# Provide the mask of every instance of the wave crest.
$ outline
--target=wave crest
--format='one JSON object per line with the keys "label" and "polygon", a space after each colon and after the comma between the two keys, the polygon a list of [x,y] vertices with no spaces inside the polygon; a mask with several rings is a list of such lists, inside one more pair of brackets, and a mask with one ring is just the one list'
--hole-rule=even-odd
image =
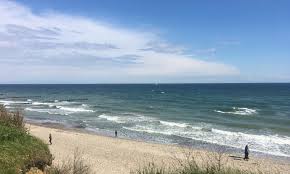
{"label": "wave crest", "polygon": [[178,127],[184,128],[189,126],[189,124],[185,123],[180,123],[165,121],[160,121],[160,123],[167,126]]}
{"label": "wave crest", "polygon": [[242,115],[252,115],[257,113],[257,110],[243,107],[232,107],[232,110],[231,111],[227,111],[215,110],[214,111],[218,113],[227,114]]}
{"label": "wave crest", "polygon": [[31,104],[31,102],[27,101],[21,101],[7,100],[0,100],[0,104],[3,104],[5,106],[15,104],[13,105],[22,104]]}
{"label": "wave crest", "polygon": [[150,133],[151,134],[161,134],[170,136],[171,135],[177,136],[185,138],[190,138],[194,140],[202,141],[207,142],[213,144],[217,144],[242,149],[247,144],[249,144],[252,151],[260,152],[273,155],[283,156],[290,157],[290,137],[275,135],[261,135],[242,132],[235,132],[233,131],[214,128],[210,128],[213,126],[207,125],[187,126],[186,128],[182,127],[163,126],[150,124],[144,125],[138,124],[132,127],[122,127],[125,129],[133,131]]}

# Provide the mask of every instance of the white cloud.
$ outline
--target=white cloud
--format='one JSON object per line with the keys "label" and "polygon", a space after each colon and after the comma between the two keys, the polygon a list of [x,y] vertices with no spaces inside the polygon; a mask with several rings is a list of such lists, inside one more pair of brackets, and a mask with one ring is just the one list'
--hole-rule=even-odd
{"label": "white cloud", "polygon": [[236,75],[240,72],[234,67],[223,63],[206,61],[186,55],[182,46],[176,45],[165,41],[156,34],[152,32],[147,32],[113,26],[104,22],[82,17],[52,12],[48,12],[40,14],[33,14],[29,8],[11,1],[0,1],[0,67],[3,72],[11,73],[9,77],[2,74],[0,77],[3,82],[11,80],[15,82],[23,80],[29,82],[41,82],[43,77],[49,82],[58,82],[62,80],[65,82],[97,82],[101,81],[112,82],[147,82],[166,79],[172,82],[176,80],[184,79],[184,81],[192,82],[194,77],[219,77]]}

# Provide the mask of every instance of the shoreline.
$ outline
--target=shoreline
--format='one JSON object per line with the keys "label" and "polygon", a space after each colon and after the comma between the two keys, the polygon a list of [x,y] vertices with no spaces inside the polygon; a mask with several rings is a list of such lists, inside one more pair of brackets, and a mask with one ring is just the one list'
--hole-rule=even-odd
{"label": "shoreline", "polygon": [[[153,141],[147,141],[143,139],[136,139],[125,136],[118,136],[119,139],[121,139],[139,142],[144,142],[152,144],[158,144],[172,146],[176,146],[189,149],[196,150],[216,151],[216,149],[223,148],[227,154],[238,155],[243,155],[243,149],[237,149],[239,148],[225,146],[218,144],[205,143],[201,141],[197,140],[193,140],[196,142],[190,145],[173,143],[165,143]],[[115,138],[114,133],[113,131],[105,130],[107,131],[94,131],[86,129],[86,128],[69,125],[63,123],[49,122],[38,122],[37,120],[33,120],[29,119],[30,120],[26,120],[26,123],[43,127],[59,129],[89,134],[94,135],[107,137],[111,137]],[[290,162],[290,157],[263,153],[263,152],[252,151],[250,156],[254,156],[256,158],[264,158],[282,161]],[[111,134],[107,133],[111,132]]]}
{"label": "shoreline", "polygon": [[[55,158],[54,164],[59,165],[65,160],[71,157],[75,150],[79,149],[82,153],[94,172],[101,173],[130,173],[130,171],[135,170],[148,163],[153,161],[159,164],[172,164],[176,162],[172,159],[177,156],[180,158],[184,158],[184,152],[190,152],[196,156],[199,161],[205,157],[211,156],[214,152],[203,149],[196,149],[180,145],[162,144],[143,141],[112,137],[97,134],[84,129],[72,128],[68,128],[60,124],[45,125],[38,123],[26,123],[26,126],[31,134],[41,139],[46,142],[48,141],[48,134],[52,133],[52,140],[53,144],[49,146],[51,151]],[[263,158],[251,157],[250,161],[241,160],[242,155],[232,154],[225,153],[225,159],[228,161],[226,165],[230,167],[236,167],[243,170],[255,168],[255,170],[270,171],[278,169],[285,174],[290,170],[290,162],[286,160],[275,159],[271,158]]]}

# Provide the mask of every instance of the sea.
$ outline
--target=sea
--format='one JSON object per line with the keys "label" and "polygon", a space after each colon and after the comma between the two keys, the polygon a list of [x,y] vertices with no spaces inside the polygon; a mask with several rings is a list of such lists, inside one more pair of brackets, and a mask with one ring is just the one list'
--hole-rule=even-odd
{"label": "sea", "polygon": [[120,138],[157,143],[182,145],[196,148],[221,149],[242,154],[245,144],[249,145],[251,154],[279,157],[290,159],[290,83],[256,83],[249,84],[243,83],[241,84],[73,84],[7,85],[0,85],[0,104],[4,105],[10,111],[20,110],[24,114],[26,121],[41,124],[59,124],[69,128],[82,129],[86,131],[107,136],[113,136],[116,129]]}

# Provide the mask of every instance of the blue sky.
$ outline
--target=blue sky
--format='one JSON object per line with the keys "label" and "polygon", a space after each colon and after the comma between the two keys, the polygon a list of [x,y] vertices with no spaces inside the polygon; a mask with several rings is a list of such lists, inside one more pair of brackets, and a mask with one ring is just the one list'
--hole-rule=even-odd
{"label": "blue sky", "polygon": [[2,74],[0,83],[150,83],[209,82],[290,82],[290,10],[290,2],[285,0],[275,1],[244,0],[194,1],[187,0],[181,1],[150,0],[142,1],[73,1],[65,0],[61,1],[53,0],[48,1],[26,0],[0,1],[0,65],[1,69],[10,74],[9,78]]}

